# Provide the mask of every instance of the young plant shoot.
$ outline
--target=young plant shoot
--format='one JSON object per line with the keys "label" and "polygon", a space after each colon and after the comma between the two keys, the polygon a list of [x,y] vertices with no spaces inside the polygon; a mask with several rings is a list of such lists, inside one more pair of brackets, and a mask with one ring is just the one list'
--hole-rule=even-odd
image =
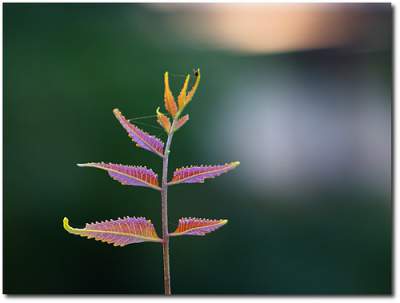
{"label": "young plant shoot", "polygon": [[191,101],[199,85],[200,79],[200,69],[194,72],[195,78],[193,86],[188,90],[190,75],[186,76],[183,86],[177,98],[177,103],[170,89],[168,71],[164,75],[164,83],[165,87],[164,98],[164,103],[167,114],[162,113],[158,107],[156,111],[157,121],[165,131],[167,135],[166,143],[142,130],[128,120],[124,116],[118,109],[114,109],[113,113],[134,143],[139,147],[149,151],[161,157],[163,163],[162,168],[161,184],[159,183],[158,176],[154,171],[143,166],[136,166],[99,162],[95,163],[77,164],[81,167],[92,167],[106,171],[110,177],[123,185],[147,187],[161,192],[162,236],[159,237],[151,221],[141,217],[127,217],[86,224],[85,228],[81,229],[70,227],[68,218],[63,219],[64,229],[70,233],[108,243],[117,246],[125,246],[129,244],[144,242],[157,242],[162,245],[163,253],[164,288],[165,295],[171,295],[171,285],[169,255],[169,238],[180,236],[203,236],[219,228],[227,223],[227,219],[219,219],[181,218],[175,231],[170,233],[168,229],[168,187],[184,183],[204,183],[205,179],[213,178],[229,171],[238,166],[240,162],[232,162],[220,165],[204,166],[189,166],[176,169],[171,180],[168,182],[168,163],[173,136],[175,132],[188,122],[189,114],[181,115]]}

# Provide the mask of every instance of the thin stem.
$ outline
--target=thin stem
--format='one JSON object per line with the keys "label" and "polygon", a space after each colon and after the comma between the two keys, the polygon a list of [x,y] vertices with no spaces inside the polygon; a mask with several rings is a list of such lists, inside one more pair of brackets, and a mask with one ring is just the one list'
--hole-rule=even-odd
{"label": "thin stem", "polygon": [[163,259],[164,281],[164,289],[165,295],[171,295],[170,267],[169,258],[169,243],[168,220],[168,179],[167,181],[168,173],[168,163],[170,150],[170,146],[172,141],[176,119],[174,119],[169,132],[165,148],[163,159],[162,181],[161,194],[162,223],[162,227],[163,243],[162,242],[163,250]]}

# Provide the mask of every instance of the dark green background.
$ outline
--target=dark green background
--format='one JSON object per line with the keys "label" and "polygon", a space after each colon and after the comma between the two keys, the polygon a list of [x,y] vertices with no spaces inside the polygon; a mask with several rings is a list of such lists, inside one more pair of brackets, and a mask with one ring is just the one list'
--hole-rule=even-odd
{"label": "dark green background", "polygon": [[[361,182],[344,186],[334,183],[322,186],[318,182],[305,194],[291,194],[292,187],[276,192],[259,185],[249,186],[244,149],[231,148],[236,141],[250,150],[260,148],[247,142],[247,136],[221,135],[218,142],[211,140],[216,125],[225,123],[231,108],[230,99],[221,97],[226,92],[243,89],[252,84],[246,81],[247,75],[270,79],[283,74],[289,75],[308,90],[319,92],[314,102],[323,104],[330,93],[342,89],[337,83],[346,75],[349,89],[367,89],[368,85],[353,86],[360,73],[370,73],[384,91],[373,99],[377,106],[389,112],[386,151],[390,163],[391,61],[391,40],[386,46],[370,51],[357,46],[341,49],[324,49],[268,55],[252,55],[184,44],[166,24],[164,14],[143,5],[43,4],[5,4],[3,8],[4,20],[4,252],[4,292],[11,294],[111,293],[132,294],[159,294],[163,292],[161,245],[145,243],[118,248],[67,234],[62,227],[62,217],[69,216],[71,225],[81,227],[86,222],[126,216],[144,216],[151,219],[160,233],[160,198],[157,192],[144,188],[122,186],[99,171],[79,168],[74,164],[95,161],[142,164],[160,172],[161,162],[157,156],[135,147],[112,115],[112,109],[118,107],[128,118],[154,114],[156,107],[162,105],[163,86],[162,77],[164,71],[181,74],[200,66],[203,75],[201,85],[189,109],[191,120],[174,138],[171,161],[171,168],[191,164],[213,164],[239,160],[242,164],[235,171],[201,185],[184,185],[170,188],[170,229],[175,228],[177,220],[183,216],[229,219],[229,225],[205,237],[182,237],[171,240],[172,289],[177,294],[391,294],[392,222],[390,171],[385,174],[387,181],[382,189]],[[391,20],[391,6],[383,6],[376,13],[378,22]],[[245,116],[230,123],[240,123],[244,129],[251,129],[253,116]],[[145,120],[154,127],[140,126],[165,139],[154,120]],[[250,96],[241,102],[244,113],[254,105]],[[182,83],[182,77],[171,77],[172,87],[176,91]],[[337,102],[350,108],[357,101],[349,97]],[[284,80],[280,89],[295,91]],[[262,128],[258,133],[260,143],[265,139]],[[370,151],[360,150],[353,157]]]}

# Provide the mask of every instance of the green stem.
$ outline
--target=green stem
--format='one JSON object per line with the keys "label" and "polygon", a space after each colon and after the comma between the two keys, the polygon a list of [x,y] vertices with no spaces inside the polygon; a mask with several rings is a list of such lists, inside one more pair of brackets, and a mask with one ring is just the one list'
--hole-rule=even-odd
{"label": "green stem", "polygon": [[162,226],[163,244],[162,242],[163,250],[163,261],[164,283],[164,289],[165,295],[171,295],[170,265],[169,258],[169,243],[168,220],[168,164],[170,149],[171,144],[175,126],[176,119],[174,119],[169,132],[165,148],[163,159],[162,179],[161,196],[162,222]]}

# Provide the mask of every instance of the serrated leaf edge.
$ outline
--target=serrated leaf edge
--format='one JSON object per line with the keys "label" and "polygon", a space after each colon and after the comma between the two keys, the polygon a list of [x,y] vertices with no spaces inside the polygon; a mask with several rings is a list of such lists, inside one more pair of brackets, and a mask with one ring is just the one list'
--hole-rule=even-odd
{"label": "serrated leaf edge", "polygon": [[[209,174],[221,170],[221,167],[220,167],[213,170],[206,171],[195,175],[189,176],[185,178],[181,179],[177,181],[172,181],[168,182],[168,185],[174,185],[182,183],[184,183],[185,180],[190,179],[196,176],[196,177],[199,176]],[[199,165],[201,166],[196,165],[192,165],[190,166],[186,166],[175,170],[174,174],[181,170],[190,168],[195,167],[212,167],[217,165]],[[226,163],[220,166],[224,166],[231,165],[233,169],[239,165],[240,163],[239,161],[235,161],[235,162]],[[201,181],[203,182],[197,182],[200,183],[204,183],[205,180]],[[212,179],[216,177],[211,177],[208,179]]]}
{"label": "serrated leaf edge", "polygon": [[[147,242],[163,242],[163,240],[157,236],[157,238],[151,238],[138,235],[135,235],[127,233],[111,231],[102,230],[80,229],[72,227],[69,224],[69,219],[66,217],[64,217],[63,222],[63,226],[66,231],[72,234],[82,236],[80,237],[87,238],[87,236],[85,235],[80,234],[80,231],[87,232],[99,233],[114,234],[123,236],[139,238],[142,239]],[[97,223],[102,223],[109,222],[109,220],[104,220],[106,221],[96,222]],[[99,240],[95,239],[97,241],[99,241],[105,243],[107,242],[103,240]],[[150,223],[151,223],[151,220],[146,220]],[[113,244],[113,246],[119,246],[121,245],[117,245]],[[94,223],[90,223],[88,224],[92,224]]]}
{"label": "serrated leaf edge", "polygon": [[[132,123],[129,122],[117,107],[113,111],[113,112],[116,118],[119,120],[118,116],[119,117],[122,117],[125,122],[126,120],[126,124],[132,132],[134,132],[137,137],[141,139],[139,140],[150,149],[149,151],[153,152],[161,157],[165,156],[153,146],[147,142],[146,138],[145,138],[138,133],[135,128],[139,129],[142,132],[146,135],[150,137],[152,137],[160,142],[164,149],[164,143],[160,139],[153,135],[152,135],[141,129]],[[132,142],[134,142],[137,147],[142,148],[144,148],[132,138],[131,137]],[[119,122],[122,124],[121,120]],[[129,133],[128,131],[128,135],[129,137]]]}
{"label": "serrated leaf edge", "polygon": [[[108,172],[110,171],[114,173],[122,175],[136,180],[142,183],[144,183],[148,185],[148,187],[150,187],[156,190],[161,191],[161,188],[150,183],[143,181],[145,180],[140,179],[128,174],[126,174],[117,170],[112,169],[108,169],[104,167],[100,166],[99,163],[89,162],[91,163],[77,164],[77,166],[82,167],[92,167],[96,168],[101,169]],[[156,178],[158,178],[158,176],[153,170],[148,168],[145,166],[133,166],[136,168],[143,168],[147,169],[151,171],[155,174]],[[124,167],[124,164],[120,164],[110,163],[108,164],[117,165],[123,165]],[[100,164],[105,164],[107,163],[101,162]]]}
{"label": "serrated leaf edge", "polygon": [[[226,219],[212,219],[198,218],[194,218],[188,217],[190,218],[181,218],[184,219],[189,219],[203,221],[219,221],[214,224],[192,228],[188,229],[183,232],[178,233],[174,232],[169,234],[169,236],[178,236],[187,234],[191,232],[192,231],[208,227],[216,226],[217,225],[222,227],[224,225],[228,223],[228,220]],[[178,222],[178,226],[177,229],[179,227],[179,223]]]}

